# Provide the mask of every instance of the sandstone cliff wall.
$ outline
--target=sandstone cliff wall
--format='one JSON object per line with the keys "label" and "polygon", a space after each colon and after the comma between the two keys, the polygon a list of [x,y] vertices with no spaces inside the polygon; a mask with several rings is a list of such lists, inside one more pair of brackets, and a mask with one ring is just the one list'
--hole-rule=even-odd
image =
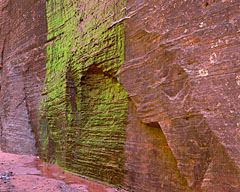
{"label": "sandstone cliff wall", "polygon": [[45,55],[46,47],[45,47],[47,31],[45,5],[45,1],[37,1],[27,0],[17,1],[7,0],[5,1],[0,1],[0,36],[1,70],[1,141],[2,149],[8,152],[34,154],[36,153],[36,143],[38,136],[37,130],[38,128],[38,112],[39,98],[42,92],[44,77],[45,79]]}
{"label": "sandstone cliff wall", "polygon": [[186,179],[191,191],[239,191],[239,160],[240,156],[239,151],[239,90],[239,32],[240,22],[239,1],[154,1],[148,0],[139,2],[134,0],[129,0],[127,5],[130,17],[125,24],[125,59],[120,76],[121,82],[135,105],[138,118],[144,123],[160,126],[171,150],[177,162],[177,166],[182,176]]}
{"label": "sandstone cliff wall", "polygon": [[123,42],[124,38],[123,23],[118,20],[123,17],[124,13],[123,7],[125,2],[117,0],[102,2],[96,0],[86,1],[61,1],[51,0],[46,3],[47,11],[48,37],[48,44],[46,50],[46,76],[40,108],[42,115],[40,120],[41,126],[39,131],[43,149],[43,155],[49,162],[55,162],[69,170],[76,172],[83,175],[116,184],[122,184],[124,172],[124,154],[123,150],[125,138],[125,129],[127,120],[128,98],[127,94],[119,82],[119,72],[124,59],[124,55]]}
{"label": "sandstone cliff wall", "polygon": [[70,171],[133,191],[164,191],[200,191],[236,192],[240,190],[240,164],[239,103],[240,67],[239,62],[240,38],[240,3],[236,0],[210,0],[206,1],[184,0],[163,1],[147,0],[108,0],[104,1],[94,0],[43,0],[39,1],[27,0],[0,1],[0,39],[1,111],[0,140],[3,151],[18,153],[38,154],[46,161],[57,164]]}

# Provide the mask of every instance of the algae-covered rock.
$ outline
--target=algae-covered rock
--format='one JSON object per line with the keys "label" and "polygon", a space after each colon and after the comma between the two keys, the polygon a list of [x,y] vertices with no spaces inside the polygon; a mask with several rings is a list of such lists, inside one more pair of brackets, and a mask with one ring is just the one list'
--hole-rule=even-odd
{"label": "algae-covered rock", "polygon": [[135,192],[160,192],[205,191],[234,192],[240,191],[240,171],[239,92],[240,78],[239,39],[240,21],[239,4],[237,0],[215,0],[201,1],[179,0],[172,1],[166,0],[45,0],[0,0],[0,78],[1,82],[0,99],[0,142],[2,150],[15,153],[38,154],[42,159],[72,172]]}

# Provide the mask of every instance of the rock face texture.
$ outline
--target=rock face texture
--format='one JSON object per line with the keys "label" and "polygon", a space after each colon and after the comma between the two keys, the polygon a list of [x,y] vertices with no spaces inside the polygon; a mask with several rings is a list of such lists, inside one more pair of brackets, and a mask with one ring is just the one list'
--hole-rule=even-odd
{"label": "rock face texture", "polygon": [[0,134],[2,149],[8,152],[32,154],[36,154],[36,143],[38,136],[37,130],[38,128],[38,108],[39,98],[42,92],[44,77],[45,79],[45,47],[47,31],[45,5],[45,1],[41,1],[23,0],[19,1],[9,0],[0,0],[0,59],[1,65],[0,69],[1,79],[1,125]]}
{"label": "rock face texture", "polygon": [[44,160],[61,166],[70,171],[133,191],[159,191],[234,192],[240,191],[240,124],[239,120],[240,78],[240,5],[238,0],[210,0],[206,1],[184,0],[141,0],[110,0],[106,1],[90,0],[50,0],[46,1],[20,0],[0,1],[0,52],[1,98],[0,103],[1,111],[0,140],[3,151],[18,153],[39,154]]}
{"label": "rock face texture", "polygon": [[102,2],[96,0],[86,1],[59,1],[51,0],[46,2],[48,30],[46,54],[46,75],[43,92],[41,99],[40,109],[41,115],[39,132],[42,144],[42,151],[41,155],[47,160],[51,162],[55,162],[69,170],[97,179],[114,184],[123,185],[124,165],[124,153],[125,129],[127,122],[128,98],[127,93],[120,84],[118,74],[124,59],[123,39],[124,37],[123,24],[120,20],[123,16],[124,1],[117,0]]}
{"label": "rock face texture", "polygon": [[[128,93],[136,108],[137,117],[145,124],[152,124],[161,129],[174,156],[180,173],[187,180],[190,191],[240,191],[239,161],[240,155],[239,114],[239,86],[240,58],[238,52],[240,47],[239,40],[240,16],[239,1],[154,1],[148,0],[139,2],[134,0],[129,0],[127,4],[129,16],[125,24],[125,59],[120,76],[121,82]],[[148,160],[149,167],[154,164]],[[147,138],[147,130],[146,134],[140,133]],[[170,180],[166,179],[168,185]],[[134,128],[138,131],[142,130]]]}

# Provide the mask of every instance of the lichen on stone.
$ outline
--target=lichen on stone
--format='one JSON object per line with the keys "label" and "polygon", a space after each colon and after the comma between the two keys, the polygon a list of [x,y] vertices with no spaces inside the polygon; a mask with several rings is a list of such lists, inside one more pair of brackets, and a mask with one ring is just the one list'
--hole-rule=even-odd
{"label": "lichen on stone", "polygon": [[124,169],[124,154],[123,149],[125,138],[125,130],[127,118],[128,100],[128,96],[126,92],[120,84],[118,74],[124,59],[124,29],[123,22],[113,23],[124,16],[124,11],[121,9],[125,6],[125,1],[114,1],[100,2],[96,0],[86,1],[62,1],[50,0],[46,2],[47,12],[48,34],[46,73],[45,83],[41,101],[42,102],[39,109],[42,115],[40,128],[43,156],[46,160],[53,162],[71,171],[107,182],[120,185],[123,181]]}

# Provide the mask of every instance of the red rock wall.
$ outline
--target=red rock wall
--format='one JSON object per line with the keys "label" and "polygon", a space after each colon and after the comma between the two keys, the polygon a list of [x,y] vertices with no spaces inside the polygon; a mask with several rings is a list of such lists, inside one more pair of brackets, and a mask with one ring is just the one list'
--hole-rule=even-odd
{"label": "red rock wall", "polygon": [[[138,174],[139,178],[137,181],[147,181],[146,173],[165,175],[167,178],[157,181],[159,188],[155,187],[152,191],[171,191],[175,188],[168,189],[162,182],[170,184],[173,177],[177,186],[176,168],[186,180],[191,191],[240,191],[240,163],[239,107],[239,72],[240,68],[239,61],[240,13],[239,1],[226,1],[222,0],[196,1],[185,0],[171,1],[163,1],[145,0],[140,2],[135,0],[128,0],[127,8],[130,18],[126,20],[125,37],[125,61],[120,76],[121,82],[135,105],[138,119],[143,123],[158,126],[162,131],[173,155],[171,159],[175,158],[177,166],[169,166],[174,170],[173,174],[155,172],[157,165],[149,160],[157,160],[157,155],[150,157],[150,151],[155,149],[149,140],[149,131],[139,127],[128,128],[127,134],[131,131],[138,135],[137,139],[148,143],[148,147],[143,151],[136,152],[133,147],[130,154],[136,154],[143,169],[134,168],[132,174]],[[130,178],[126,181],[138,191],[147,191],[148,187],[132,184]],[[158,148],[158,155],[163,157],[167,154]],[[162,164],[169,162],[169,159],[156,161]],[[132,155],[127,156],[130,163],[134,162]],[[145,172],[146,167],[150,167]]]}
{"label": "red rock wall", "polygon": [[2,149],[7,152],[35,154],[36,152],[36,139],[38,135],[36,132],[38,124],[37,117],[38,106],[39,98],[42,92],[42,88],[45,74],[45,47],[47,31],[46,24],[45,1],[19,0],[11,0],[7,1],[0,1],[0,32],[1,74],[2,81],[1,82],[1,139]]}
{"label": "red rock wall", "polygon": [[[0,0],[0,47],[1,109],[0,142],[4,151],[19,153],[37,154],[37,149],[40,155],[74,172],[123,187],[135,192],[159,192],[173,191],[240,192],[240,134],[239,130],[240,68],[239,62],[240,38],[240,5],[238,0],[140,0],[118,1],[104,1],[106,9],[96,6],[96,1],[67,1],[59,3],[54,0],[48,2],[47,12],[45,0]],[[42,107],[39,103],[40,97],[45,99]],[[103,12],[106,18],[101,22]],[[122,67],[119,80],[119,71],[123,62]],[[124,41],[124,58],[122,53]]]}

